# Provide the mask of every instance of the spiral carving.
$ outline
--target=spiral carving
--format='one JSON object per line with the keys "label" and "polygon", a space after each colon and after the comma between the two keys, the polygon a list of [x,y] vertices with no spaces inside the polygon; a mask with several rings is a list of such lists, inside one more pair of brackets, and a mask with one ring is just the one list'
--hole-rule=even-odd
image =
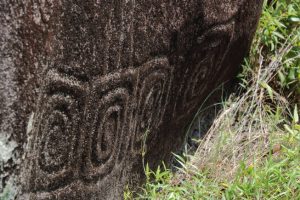
{"label": "spiral carving", "polygon": [[[4,45],[8,47],[9,68],[13,67],[8,74],[17,80],[1,81],[5,84],[12,81],[17,90],[16,107],[10,118],[19,122],[11,127],[13,137],[20,137],[20,142],[28,138],[24,152],[24,162],[20,174],[23,199],[119,199],[127,182],[137,183],[142,176],[142,157],[153,168],[162,160],[168,161],[171,153],[181,146],[184,137],[181,133],[207,95],[218,84],[231,78],[247,50],[256,25],[262,0],[246,1],[231,0],[152,1],[118,0],[109,1],[93,0],[81,1],[32,0],[4,2],[3,12],[4,32]],[[26,115],[33,112],[26,135],[22,136]],[[39,95],[38,101],[24,96],[30,94]],[[14,93],[9,90],[6,94],[9,100]],[[2,73],[7,74],[6,68]]]}
{"label": "spiral carving", "polygon": [[79,160],[78,159],[78,148],[80,136],[80,131],[79,124],[82,119],[83,107],[83,103],[85,96],[84,83],[74,77],[63,74],[56,69],[50,69],[47,73],[46,77],[47,77],[42,98],[41,97],[40,108],[41,112],[38,118],[36,137],[36,152],[38,152],[38,159],[35,164],[37,179],[33,182],[40,187],[35,190],[43,190],[45,187],[47,190],[57,188],[71,181],[74,177]]}
{"label": "spiral carving", "polygon": [[[40,100],[41,112],[38,117],[36,140],[35,147],[38,153],[38,160],[35,165],[36,169],[32,177],[38,177],[33,184],[40,186],[34,190],[47,190],[51,191],[65,186],[76,180],[82,180],[86,182],[96,182],[107,176],[116,168],[121,167],[129,148],[133,154],[141,154],[142,145],[144,140],[151,144],[157,137],[157,132],[165,113],[166,107],[169,101],[170,89],[173,79],[173,68],[170,64],[167,55],[151,60],[134,69],[123,69],[109,74],[90,77],[71,67],[63,66],[52,68],[47,72],[43,95]],[[207,77],[213,77],[213,71],[218,69],[222,64],[233,35],[234,23],[230,23],[216,26],[205,32],[198,40],[198,45],[195,50],[197,60],[202,60],[193,68],[187,68],[184,75],[183,84],[182,91],[177,94],[183,94],[183,107],[189,106],[191,108],[194,101],[201,92],[201,81],[208,81]],[[150,134],[144,137],[147,130]]]}
{"label": "spiral carving", "polygon": [[146,131],[149,131],[150,135],[147,136],[147,140],[149,141],[154,139],[156,131],[160,124],[165,111],[167,102],[168,102],[171,83],[173,74],[172,73],[172,69],[166,56],[161,58],[157,58],[145,63],[139,70],[139,77],[137,87],[137,107],[135,115],[136,122],[132,147],[134,152],[141,153],[141,147],[142,143],[145,138]]}
{"label": "spiral carving", "polygon": [[120,70],[122,71],[100,77],[96,77],[92,88],[87,110],[89,114],[86,118],[90,128],[85,137],[87,146],[84,153],[84,161],[83,174],[85,180],[98,180],[107,175],[116,167],[121,163],[127,150],[129,142],[130,136],[126,134],[130,128],[131,118],[131,114],[130,112],[134,103],[134,88],[136,81],[136,73],[132,70]]}
{"label": "spiral carving", "polygon": [[46,75],[46,81],[42,98],[40,103],[42,112],[38,117],[36,144],[39,159],[36,163],[36,174],[39,178],[35,181],[40,187],[35,189],[42,191],[46,188],[50,190],[55,190],[68,184],[75,180],[80,179],[86,182],[95,182],[110,174],[113,170],[121,165],[129,149],[139,153],[144,131],[149,130],[155,133],[162,119],[169,96],[172,77],[172,70],[167,57],[153,59],[135,69],[124,69],[106,75],[96,76],[90,81],[86,77],[72,71],[69,67],[50,69]]}
{"label": "spiral carving", "polygon": [[[224,58],[226,57],[228,51],[234,35],[234,30],[235,24],[233,18],[230,22],[223,24],[216,25],[204,32],[201,36],[197,38],[197,44],[194,50],[195,54],[191,60],[191,65],[193,65],[193,62],[197,63],[195,67],[186,69],[182,85],[183,99],[182,103],[183,107],[192,109],[196,104],[199,94],[203,94],[202,90],[204,90],[206,85],[201,83],[209,83],[213,84],[216,73],[214,72],[218,72],[222,66]],[[194,58],[196,59],[194,62]]]}

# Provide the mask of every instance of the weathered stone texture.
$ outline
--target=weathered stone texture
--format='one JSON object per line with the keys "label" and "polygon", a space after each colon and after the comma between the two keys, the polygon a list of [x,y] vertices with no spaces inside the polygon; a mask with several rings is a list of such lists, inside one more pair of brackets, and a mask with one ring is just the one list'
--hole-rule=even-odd
{"label": "weathered stone texture", "polygon": [[17,1],[5,0],[0,3],[0,31],[1,35],[0,102],[0,149],[6,147],[8,154],[15,154],[13,164],[3,170],[1,166],[7,165],[8,159],[0,153],[0,178],[5,186],[4,173],[8,177],[14,174],[21,180],[22,189],[18,194],[19,199],[121,199],[124,185],[140,181],[142,174],[142,152],[146,151],[145,160],[155,167],[163,160],[168,161],[170,157],[170,152],[179,148],[184,138],[183,130],[192,118],[205,97],[218,85],[235,75],[243,58],[248,51],[261,9],[262,0],[249,1],[245,0],[157,0],[153,1],[139,0],[87,0],[83,1],[47,0]]}

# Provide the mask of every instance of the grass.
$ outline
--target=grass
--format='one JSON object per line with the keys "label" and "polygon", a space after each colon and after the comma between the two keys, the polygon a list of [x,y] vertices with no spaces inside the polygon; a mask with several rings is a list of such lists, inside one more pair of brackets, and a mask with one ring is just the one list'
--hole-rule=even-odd
{"label": "grass", "polygon": [[175,173],[164,166],[152,171],[146,164],[145,171],[147,179],[146,183],[140,192],[136,193],[130,190],[125,190],[124,199],[269,199],[300,199],[300,133],[299,116],[300,94],[300,0],[277,0],[270,4],[265,3],[263,12],[250,54],[243,66],[243,70],[238,77],[240,81],[240,92],[230,96],[226,102],[222,102],[222,108],[205,137],[199,141],[199,146],[194,155],[175,156],[181,165]]}

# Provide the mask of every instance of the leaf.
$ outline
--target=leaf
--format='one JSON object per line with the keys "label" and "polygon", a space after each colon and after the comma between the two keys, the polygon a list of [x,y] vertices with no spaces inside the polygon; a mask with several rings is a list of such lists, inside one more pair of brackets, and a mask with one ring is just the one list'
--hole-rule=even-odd
{"label": "leaf", "polygon": [[280,33],[275,31],[274,33],[273,31],[273,34],[282,39],[285,39],[285,37],[281,34]]}
{"label": "leaf", "polygon": [[284,127],[289,133],[293,135],[294,133],[294,132],[289,126],[285,124]]}
{"label": "leaf", "polygon": [[293,119],[295,123],[298,123],[299,121],[299,117],[297,105],[296,103],[294,110]]}
{"label": "leaf", "polygon": [[288,77],[290,79],[288,80],[292,80],[296,79],[295,70],[296,69],[291,68],[289,71]]}
{"label": "leaf", "polygon": [[278,75],[280,80],[281,85],[284,86],[286,82],[286,78],[284,74],[280,71],[278,71]]}
{"label": "leaf", "polygon": [[296,124],[294,128],[298,131],[300,131],[300,125]]}
{"label": "leaf", "polygon": [[272,101],[273,101],[274,98],[273,93],[273,89],[265,82],[261,82],[261,86],[266,89]]}
{"label": "leaf", "polygon": [[298,17],[290,17],[289,20],[293,22],[300,22],[300,18]]}

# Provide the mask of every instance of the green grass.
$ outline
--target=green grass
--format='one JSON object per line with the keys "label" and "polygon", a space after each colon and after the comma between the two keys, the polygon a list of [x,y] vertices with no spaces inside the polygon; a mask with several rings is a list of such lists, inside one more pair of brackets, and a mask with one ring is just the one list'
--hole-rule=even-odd
{"label": "green grass", "polygon": [[246,87],[249,80],[250,70],[253,73],[257,73],[255,66],[255,63],[259,60],[259,56],[263,56],[265,63],[269,62],[277,55],[279,50],[286,44],[288,44],[292,46],[291,50],[282,58],[283,67],[276,72],[276,76],[271,85],[277,89],[292,101],[300,101],[300,76],[300,33],[300,0],[275,0],[271,5],[267,5],[265,0],[264,8],[254,42],[251,51],[251,56],[245,63],[244,68],[244,72],[239,75],[241,79],[241,84]]}
{"label": "green grass", "polygon": [[[193,166],[182,158],[177,157],[184,167],[177,173],[172,173],[169,169],[165,168],[152,171],[146,166],[145,172],[147,177],[147,182],[142,190],[134,199],[225,199],[293,199],[297,200],[300,199],[300,135],[299,116],[295,110],[294,118],[290,125],[285,124],[283,130],[286,134],[276,139],[276,145],[273,145],[265,155],[265,159],[258,163],[254,163],[250,164],[242,160],[238,163],[237,170],[233,177],[217,178],[212,172],[215,170],[205,169],[200,170],[195,166]],[[133,199],[133,195],[127,190],[125,199]]]}
{"label": "green grass", "polygon": [[199,148],[194,155],[176,156],[182,167],[175,173],[164,166],[152,171],[146,164],[145,171],[147,180],[144,186],[136,192],[127,189],[124,195],[125,199],[232,199],[275,199],[300,200],[300,133],[299,116],[300,94],[300,0],[276,0],[270,5],[264,4],[263,12],[250,54],[243,66],[243,72],[238,75],[243,93],[239,95],[232,95],[227,101],[222,103],[223,107],[206,136],[199,141]]}

